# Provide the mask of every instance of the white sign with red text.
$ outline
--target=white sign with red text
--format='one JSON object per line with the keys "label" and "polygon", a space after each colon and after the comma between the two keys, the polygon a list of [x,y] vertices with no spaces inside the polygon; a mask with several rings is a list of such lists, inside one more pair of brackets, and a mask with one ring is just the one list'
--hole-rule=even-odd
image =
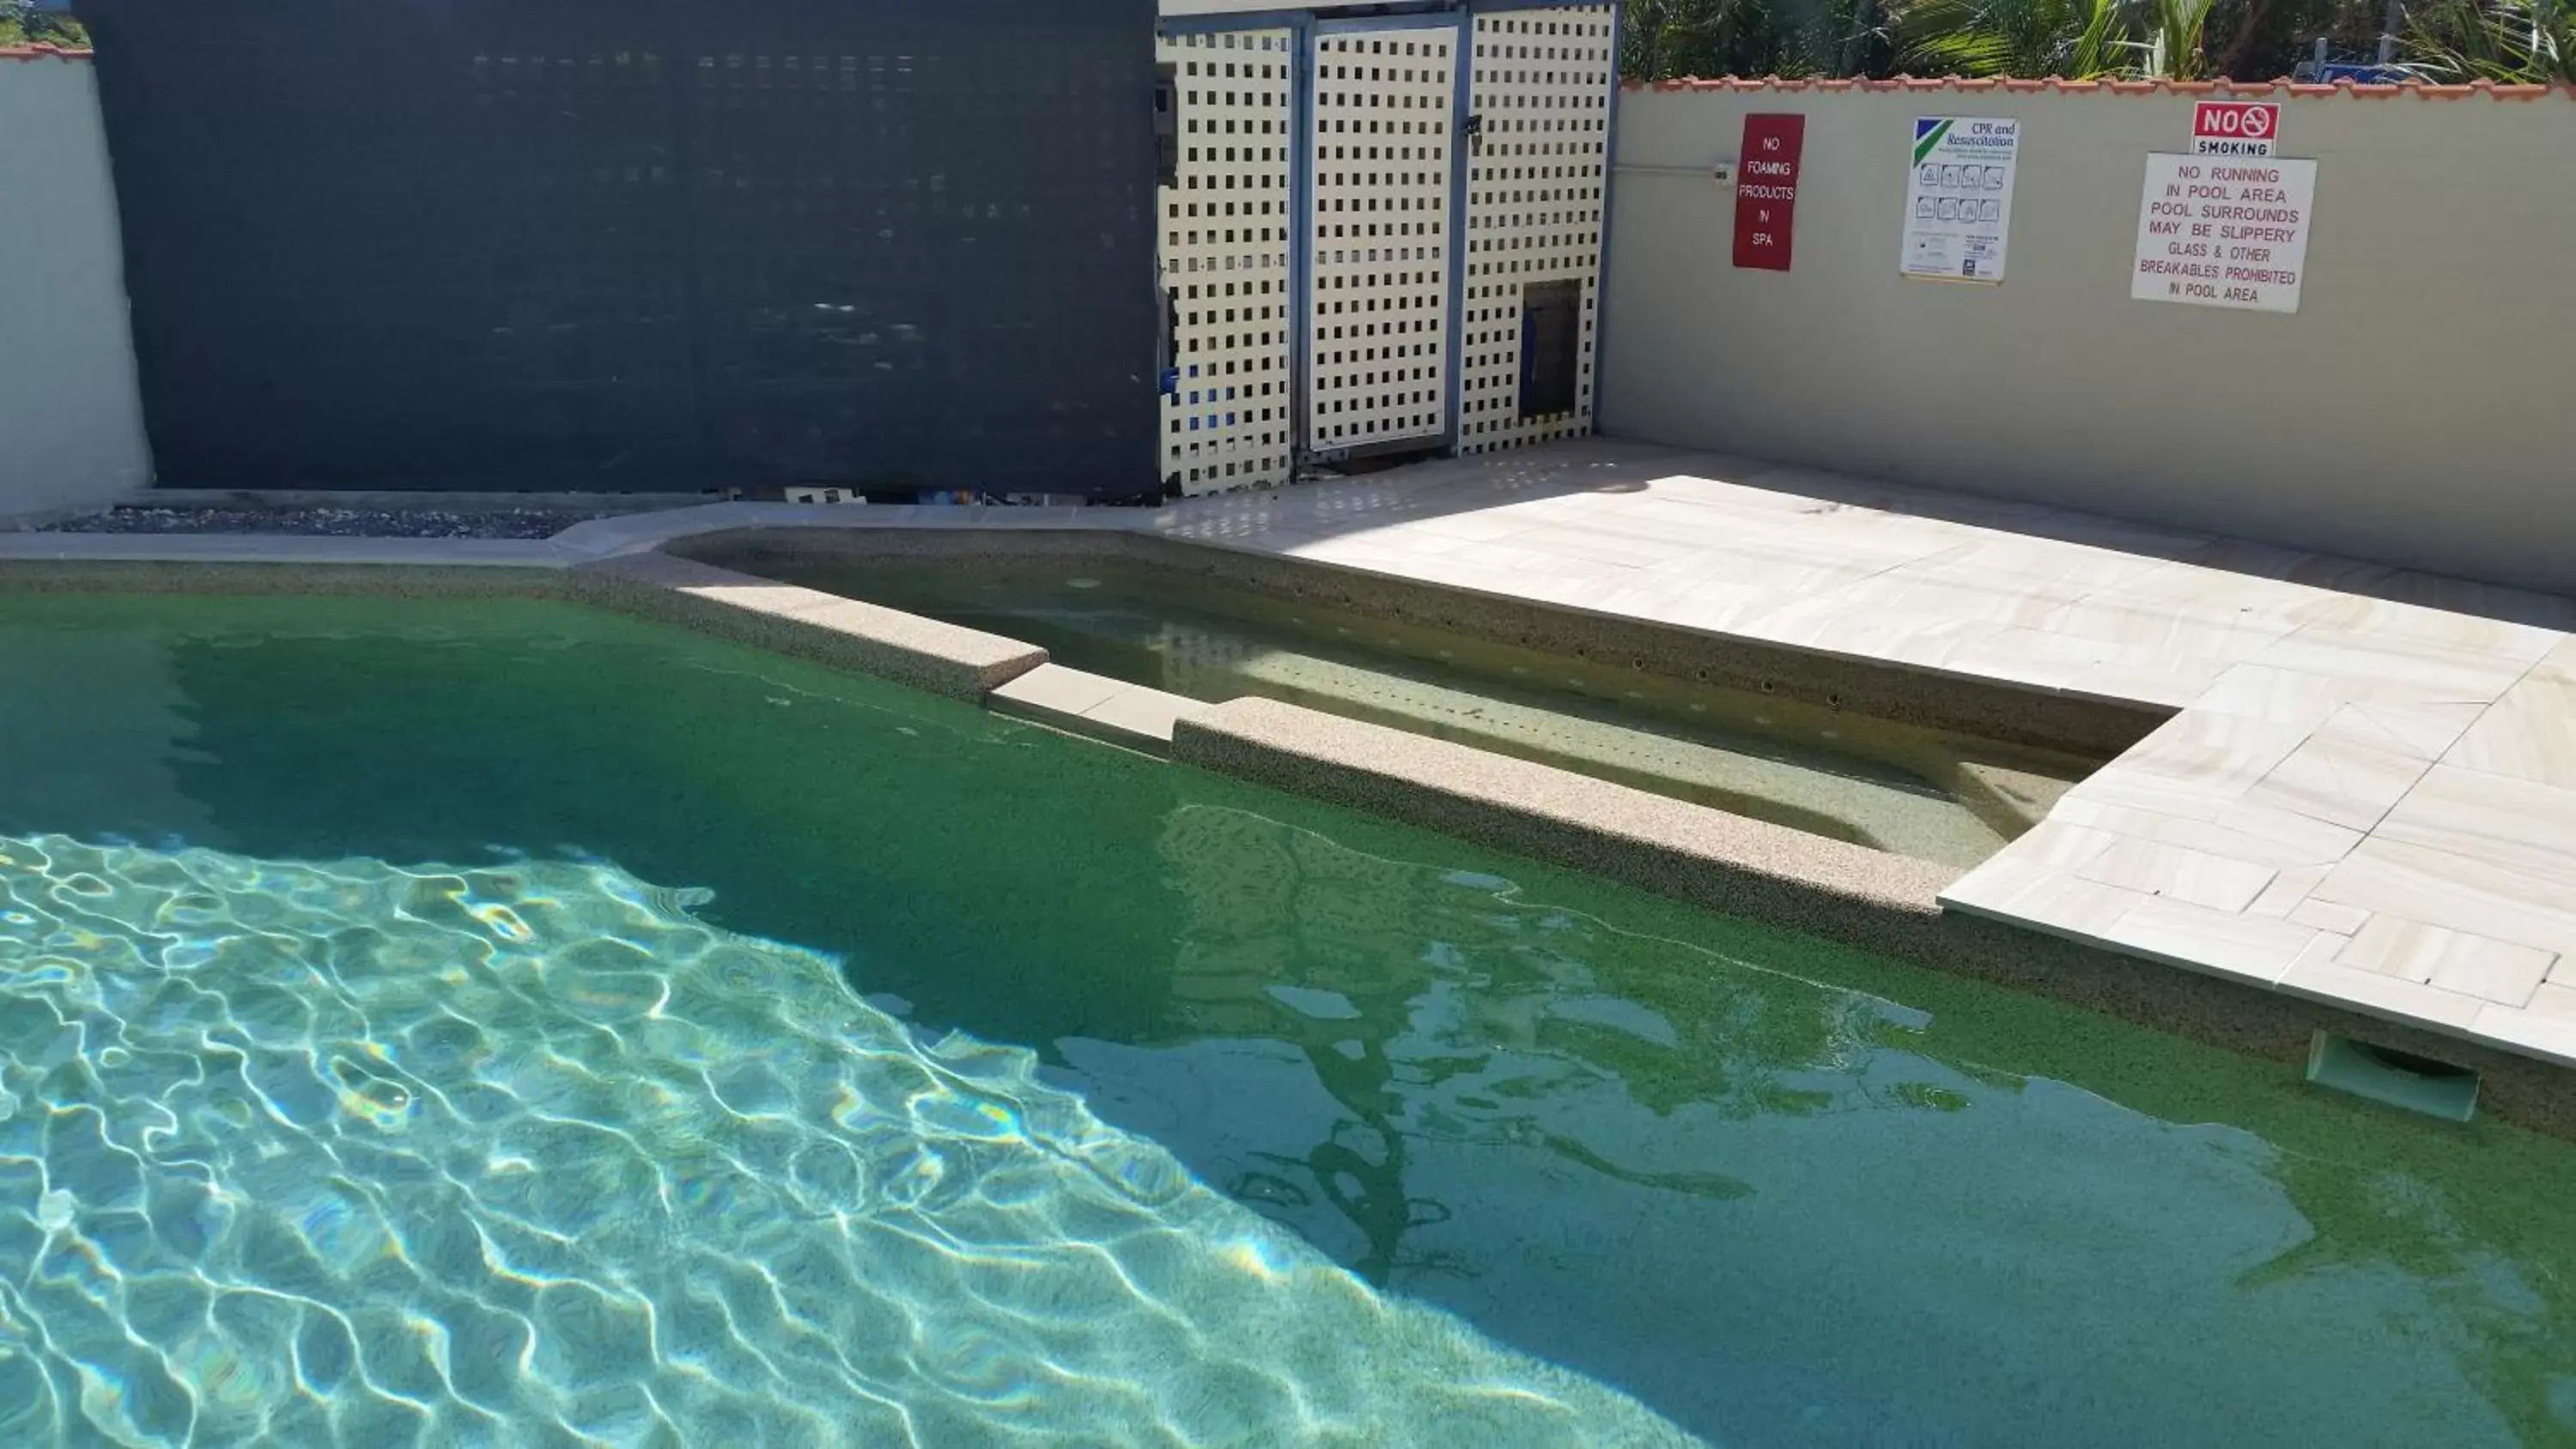
{"label": "white sign with red text", "polygon": [[2193,154],[2207,156],[2272,157],[2279,132],[2280,108],[2278,103],[2201,101],[2195,105]]}
{"label": "white sign with red text", "polygon": [[2298,311],[2312,217],[2316,161],[2157,154],[2148,156],[2132,278],[2132,299],[2286,313]]}

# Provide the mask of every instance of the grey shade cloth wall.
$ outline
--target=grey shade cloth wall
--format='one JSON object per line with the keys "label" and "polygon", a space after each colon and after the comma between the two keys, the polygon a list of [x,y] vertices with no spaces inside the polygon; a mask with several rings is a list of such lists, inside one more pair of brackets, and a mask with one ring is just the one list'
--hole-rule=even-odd
{"label": "grey shade cloth wall", "polygon": [[118,189],[147,416],[165,486],[664,489],[799,483],[1125,495],[1154,489],[1155,367],[1151,0],[385,0],[80,0],[93,31]]}

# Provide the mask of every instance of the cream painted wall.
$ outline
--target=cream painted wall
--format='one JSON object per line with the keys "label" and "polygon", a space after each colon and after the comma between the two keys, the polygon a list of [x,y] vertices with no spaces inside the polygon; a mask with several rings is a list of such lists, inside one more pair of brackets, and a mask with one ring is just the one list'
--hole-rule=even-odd
{"label": "cream painted wall", "polygon": [[0,517],[101,504],[151,482],[151,465],[143,428],[124,286],[116,205],[90,64],[40,54],[32,59],[0,58]]}
{"label": "cream painted wall", "polygon": [[[2565,90],[2532,99],[2274,95],[2284,102],[2281,155],[2318,158],[2315,221],[2300,312],[2281,316],[2129,300],[2129,283],[2146,154],[2188,149],[2193,97],[2180,93],[1740,90],[1630,91],[1621,97],[1604,331],[1603,427],[1610,433],[2073,507],[2505,581],[2576,591],[2576,105]],[[2016,116],[2024,121],[2006,280],[1999,288],[1903,279],[1897,270],[1912,120],[1919,115]],[[1736,158],[1746,113],[1802,111],[1808,116],[1791,273],[1731,267],[1733,195],[1704,175],[1714,161]]]}

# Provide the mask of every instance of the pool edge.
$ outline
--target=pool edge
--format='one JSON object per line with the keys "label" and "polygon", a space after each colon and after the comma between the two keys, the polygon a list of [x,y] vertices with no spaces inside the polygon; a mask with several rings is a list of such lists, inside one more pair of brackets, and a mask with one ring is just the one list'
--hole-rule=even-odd
{"label": "pool edge", "polygon": [[1270,700],[1247,697],[1175,723],[1173,763],[1312,798],[1590,874],[1702,909],[2036,995],[2248,1056],[2296,1066],[2306,1062],[2318,1031],[2455,1063],[2479,1072],[2489,1115],[2548,1135],[2576,1140],[2576,1074],[2537,1058],[1996,921],[1942,908],[1938,897],[1957,871],[1525,761]]}
{"label": "pool edge", "polygon": [[[1891,862],[1888,873],[1779,870],[1767,845],[1751,860],[1573,820],[1555,819],[1504,799],[1484,799],[1433,772],[1417,779],[1383,761],[1322,759],[1260,739],[1213,746],[1194,722],[1174,721],[1173,762],[1336,803],[1569,867],[1699,907],[2061,1001],[2260,1059],[2304,1064],[2318,1030],[2478,1070],[2489,1116],[2576,1141],[2576,1068],[2504,1045],[2251,985],[1942,907],[1922,871],[1955,878],[1955,871],[1636,791],[1636,797]],[[155,555],[147,541],[121,538],[113,557],[0,552],[0,591],[247,592],[557,598],[632,614],[990,707],[990,691],[1048,662],[1038,647],[701,563],[672,548],[768,529],[753,505],[696,508],[697,526],[681,527],[674,515],[643,515],[662,536],[611,550],[456,556],[433,548],[258,554],[244,544],[307,542],[293,539],[223,539],[223,551],[176,548]],[[1205,541],[1167,539],[1118,529],[1057,527],[1033,517],[1023,526],[869,528],[807,524],[796,533],[870,536],[859,548],[915,557],[977,557],[1039,549],[1084,549],[1149,563],[1168,561],[1178,550],[1217,556],[1221,573],[1242,560],[1351,578],[1372,577],[1318,562],[1265,560]],[[1548,767],[1389,730],[1384,733],[1477,756],[1477,770]],[[1555,771],[1604,790],[1626,788]]]}

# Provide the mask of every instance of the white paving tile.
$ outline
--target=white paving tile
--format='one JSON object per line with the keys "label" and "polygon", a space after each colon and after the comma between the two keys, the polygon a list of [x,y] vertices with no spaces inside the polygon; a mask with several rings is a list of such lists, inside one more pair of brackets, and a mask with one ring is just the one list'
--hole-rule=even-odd
{"label": "white paving tile", "polygon": [[2571,898],[2576,898],[2576,791],[2444,765],[2436,765],[2373,832],[2376,839],[2428,848],[2566,881]]}
{"label": "white paving tile", "polygon": [[2338,1006],[2355,1007],[2375,1015],[2405,1021],[2430,1024],[2453,1031],[2464,1030],[2493,1002],[2388,975],[2310,958],[2299,962],[2281,976],[2278,985],[2284,992]]}
{"label": "white paving tile", "polygon": [[1129,686],[1108,699],[1083,711],[1080,718],[1108,734],[1129,737],[1138,741],[1169,745],[1177,720],[1202,714],[1213,707],[1207,704],[1141,686]]}
{"label": "white paving tile", "polygon": [[2303,900],[2288,913],[2288,918],[2298,923],[2315,927],[2320,930],[2350,936],[2362,929],[2373,917],[2371,912],[2363,908],[2317,900],[2312,897]]}
{"label": "white paving tile", "polygon": [[2278,874],[2273,868],[2192,849],[2140,839],[2122,839],[2076,871],[2083,879],[2232,913],[2245,911]]}
{"label": "white paving tile", "polygon": [[2312,893],[2314,899],[2355,906],[2564,955],[2576,952],[2576,897],[2554,880],[2444,852],[2374,838],[2357,847]]}
{"label": "white paving tile", "polygon": [[2276,870],[2271,881],[2245,910],[2248,915],[2292,919],[2324,929],[2349,931],[2352,927],[2339,927],[2302,919],[2298,914],[2299,908],[2307,904],[2308,896],[2330,871],[2331,865],[2315,864]]}
{"label": "white paving tile", "polygon": [[2438,760],[2475,722],[2487,707],[2479,703],[2395,703],[2360,698],[2341,707],[2319,727],[2317,738],[2355,745],[2426,761]]}
{"label": "white paving tile", "polygon": [[2571,1067],[2576,1067],[2576,1019],[2489,1003],[2482,1008],[2470,1025],[2468,1034],[2497,1046]]}
{"label": "white paving tile", "polygon": [[2205,815],[2176,814],[2165,805],[2195,803],[2190,797],[2147,791],[2140,796],[2157,807],[2115,803],[2098,795],[2085,795],[2080,790],[2062,798],[2049,820],[2162,842],[2281,869],[2328,865],[2340,860],[2365,838],[2359,832],[2264,807],[2217,805]]}
{"label": "white paving tile", "polygon": [[2282,724],[2258,718],[2194,710],[2179,714],[2121,757],[2119,766],[2188,785],[2201,792],[2241,797],[2307,741],[2313,727],[2302,724]]}
{"label": "white paving tile", "polygon": [[1049,663],[1023,674],[994,689],[993,698],[1023,708],[1047,714],[1078,717],[1130,686],[1117,680]]}
{"label": "white paving tile", "polygon": [[2576,684],[2576,638],[2561,640],[2534,668],[2527,678],[2550,682]]}
{"label": "white paving tile", "polygon": [[2576,683],[2548,675],[2536,675],[2518,683],[2484,713],[2443,757],[2444,762],[2468,769],[2564,788],[2576,788]]}
{"label": "white paving tile", "polygon": [[2314,736],[2293,751],[2244,795],[2246,804],[2276,808],[2350,829],[2367,831],[2376,825],[2430,767],[2428,760],[2408,754],[2398,754]]}
{"label": "white paving tile", "polygon": [[2104,941],[2132,909],[2153,899],[2141,893],[2082,879],[2071,872],[1998,859],[1943,893],[1942,901],[1980,915],[2030,925],[2053,934],[2094,942]]}
{"label": "white paving tile", "polygon": [[2559,978],[2576,973],[2576,957],[2562,957],[2551,978],[2538,987],[2526,1008],[2534,1014],[2560,1018],[2576,1024],[2576,985],[2563,984]]}
{"label": "white paving tile", "polygon": [[2254,661],[2306,672],[2385,682],[2406,687],[2431,702],[2493,698],[2527,672],[2531,663],[2508,657],[2469,653],[2445,653],[2430,645],[2407,646],[2352,631],[2311,626],[2270,645]]}
{"label": "white paving tile", "polygon": [[2291,922],[2252,917],[2172,899],[2150,898],[2133,907],[2105,935],[2108,940],[2142,955],[2194,970],[2271,985],[2324,933]]}
{"label": "white paving tile", "polygon": [[2528,1003],[2556,960],[2554,953],[2385,914],[2373,916],[2336,958],[2336,964],[2436,986],[2519,1007]]}
{"label": "white paving tile", "polygon": [[2013,859],[2057,870],[2078,871],[2122,840],[2121,835],[2087,828],[2051,818],[2044,821],[2013,842],[2009,852]]}

